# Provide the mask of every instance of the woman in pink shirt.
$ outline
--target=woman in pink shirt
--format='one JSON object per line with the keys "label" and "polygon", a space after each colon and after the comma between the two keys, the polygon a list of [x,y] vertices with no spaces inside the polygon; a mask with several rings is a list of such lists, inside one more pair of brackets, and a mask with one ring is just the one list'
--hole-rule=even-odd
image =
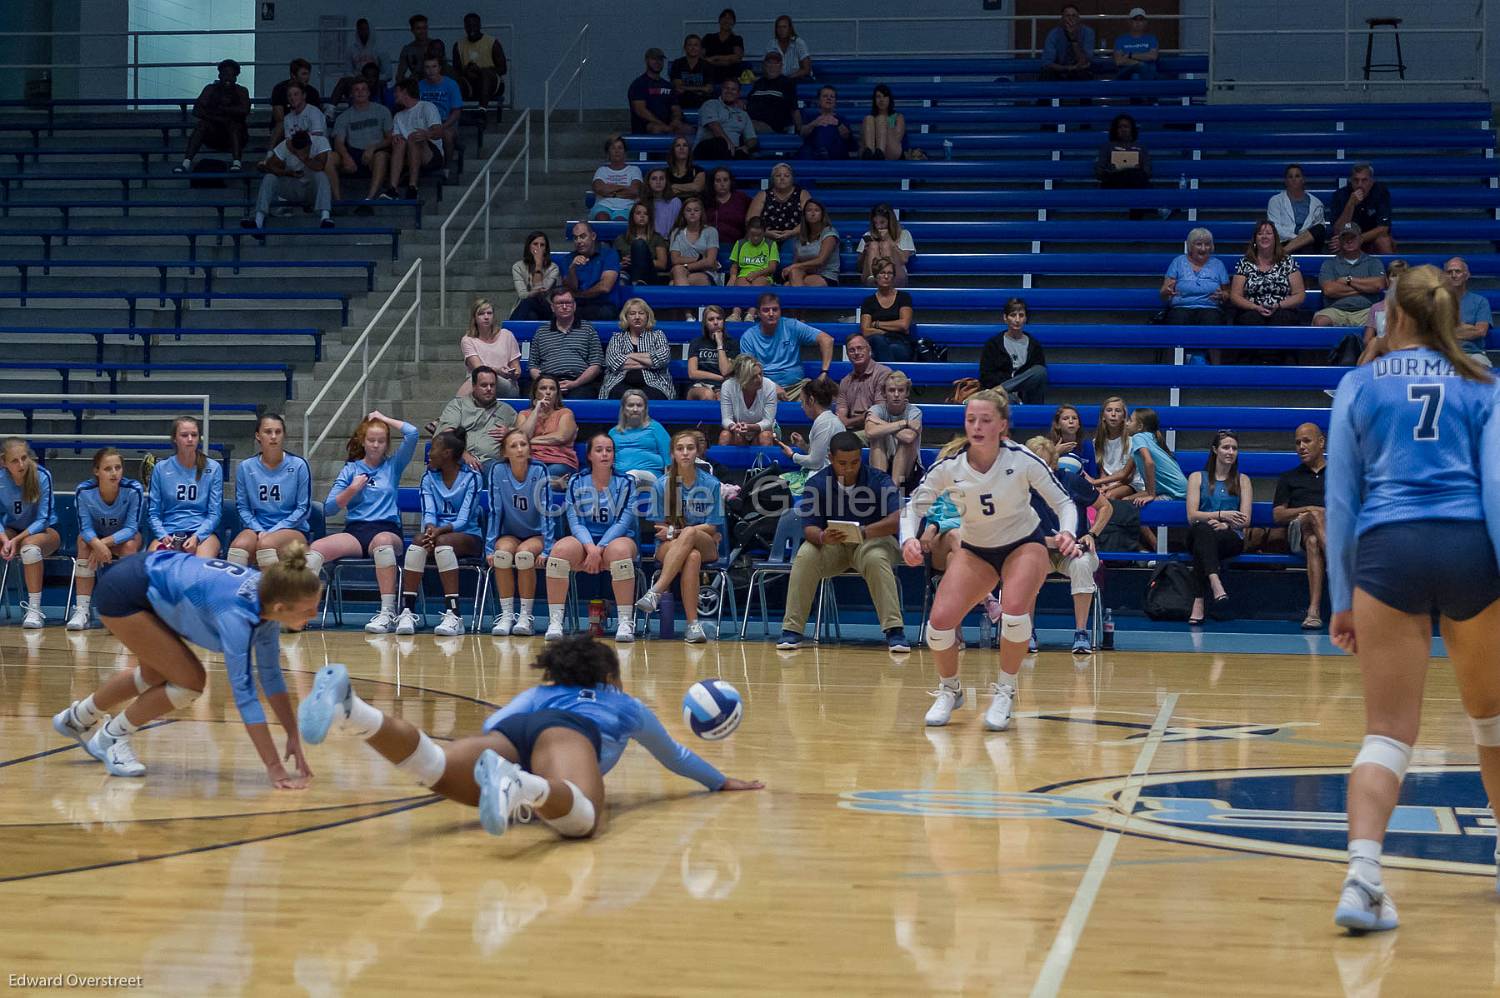
{"label": "woman in pink shirt", "polygon": [[[467,372],[482,366],[492,367],[499,375],[499,396],[506,398],[519,398],[520,360],[521,352],[515,337],[508,329],[496,327],[493,304],[487,299],[480,297],[475,299],[471,307],[471,317],[467,332],[459,341]],[[469,395],[472,390],[471,381],[467,376],[456,393],[459,397]]]}

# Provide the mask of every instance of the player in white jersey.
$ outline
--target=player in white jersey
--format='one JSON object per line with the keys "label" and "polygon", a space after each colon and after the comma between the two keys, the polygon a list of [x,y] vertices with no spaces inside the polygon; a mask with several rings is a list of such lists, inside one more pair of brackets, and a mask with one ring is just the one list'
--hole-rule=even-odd
{"label": "player in white jersey", "polygon": [[924,564],[919,532],[923,517],[938,495],[948,494],[961,514],[962,546],[951,558],[934,598],[927,624],[927,643],[934,653],[940,683],[925,721],[930,726],[945,725],[964,698],[958,675],[957,629],[967,612],[1000,582],[1002,607],[999,681],[993,687],[994,699],[983,720],[988,730],[1005,730],[1009,725],[1016,693],[1016,678],[1031,634],[1029,610],[1049,570],[1050,560],[1041,523],[1029,500],[1034,489],[1058,516],[1057,550],[1064,558],[1076,555],[1076,507],[1046,464],[1028,449],[1009,440],[1009,402],[1004,391],[986,390],[971,396],[965,407],[965,429],[969,444],[958,454],[933,466],[911,497],[901,519],[902,556],[911,568]]}

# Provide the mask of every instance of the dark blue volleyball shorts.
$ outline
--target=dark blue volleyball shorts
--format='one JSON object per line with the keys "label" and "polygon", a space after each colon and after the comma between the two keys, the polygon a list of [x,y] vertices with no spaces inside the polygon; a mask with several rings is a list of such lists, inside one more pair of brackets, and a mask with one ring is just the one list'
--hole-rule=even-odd
{"label": "dark blue volleyball shorts", "polygon": [[147,554],[141,553],[116,560],[99,573],[93,596],[94,604],[100,617],[124,617],[140,612],[154,612],[149,599],[149,578],[146,571]]}
{"label": "dark blue volleyball shorts", "polygon": [[1402,612],[1414,614],[1434,612],[1457,622],[1473,618],[1500,598],[1500,570],[1493,544],[1483,521],[1422,520],[1377,526],[1358,537],[1353,584],[1378,600]]}
{"label": "dark blue volleyball shorts", "polygon": [[[353,521],[346,524],[345,533],[353,537],[360,543],[362,556],[369,557],[371,553],[371,544],[377,535],[384,532],[388,532],[404,539],[402,525],[397,521]],[[396,553],[400,554],[400,547]]]}
{"label": "dark blue volleyball shorts", "polygon": [[583,734],[591,742],[597,759],[602,750],[602,737],[597,724],[585,716],[568,711],[553,709],[544,709],[506,717],[489,729],[505,736],[516,748],[520,767],[529,771],[532,751],[537,738],[546,730],[552,728],[567,728]]}

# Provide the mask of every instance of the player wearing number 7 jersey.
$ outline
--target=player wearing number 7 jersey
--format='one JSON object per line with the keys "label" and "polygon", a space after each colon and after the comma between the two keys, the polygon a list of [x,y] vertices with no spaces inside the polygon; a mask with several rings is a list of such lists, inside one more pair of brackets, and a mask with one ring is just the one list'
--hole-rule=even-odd
{"label": "player wearing number 7 jersey", "polygon": [[[146,773],[131,747],[131,735],[151,721],[194,703],[207,685],[205,668],[188,643],[222,654],[235,704],[274,787],[301,790],[312,776],[302,752],[292,707],[280,666],[279,634],[282,627],[300,631],[316,612],[321,588],[317,576],[308,569],[306,547],[295,541],[282,549],[280,561],[261,572],[218,559],[199,559],[182,552],[164,551],[125,557],[99,579],[94,600],[102,623],[142,664],[131,670],[117,672],[92,694],[55,714],[52,727],[62,736],[75,739],[114,776],[139,777]],[[287,735],[285,758],[295,760],[298,772],[288,774],[270,734],[256,688],[257,681]]]}
{"label": "player wearing number 7 jersey", "polygon": [[1335,923],[1357,933],[1396,928],[1397,911],[1382,883],[1380,860],[1384,837],[1418,733],[1431,642],[1432,616],[1436,612],[1478,750],[1482,782],[1491,801],[1500,800],[1500,601],[1500,391],[1486,366],[1460,349],[1454,332],[1460,316],[1456,299],[1435,267],[1423,266],[1405,272],[1387,302],[1386,351],[1373,362],[1344,376],[1337,390],[1329,438],[1327,482],[1327,536],[1334,644],[1358,656],[1364,682],[1367,731],[1348,780],[1349,865],[1335,913]]}

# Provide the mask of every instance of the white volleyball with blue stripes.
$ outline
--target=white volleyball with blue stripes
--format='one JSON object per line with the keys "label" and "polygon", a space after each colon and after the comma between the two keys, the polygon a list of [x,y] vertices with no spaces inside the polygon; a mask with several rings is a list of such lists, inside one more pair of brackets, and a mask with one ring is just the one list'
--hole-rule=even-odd
{"label": "white volleyball with blue stripes", "polygon": [[743,712],[743,703],[740,695],[734,687],[721,679],[713,678],[694,683],[685,694],[683,701],[683,718],[695,735],[706,740],[721,740],[733,733],[741,723]]}

